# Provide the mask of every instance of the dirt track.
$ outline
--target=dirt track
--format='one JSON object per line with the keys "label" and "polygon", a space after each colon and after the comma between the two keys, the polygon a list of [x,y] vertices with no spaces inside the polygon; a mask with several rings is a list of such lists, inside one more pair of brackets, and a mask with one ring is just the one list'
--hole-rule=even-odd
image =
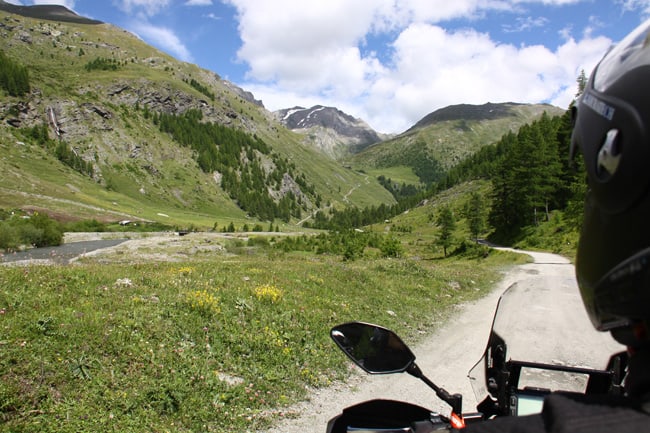
{"label": "dirt track", "polygon": [[[417,363],[429,378],[452,393],[460,392],[464,399],[464,411],[474,411],[476,401],[467,376],[468,371],[482,355],[489,333],[494,312],[499,298],[503,291],[513,283],[518,282],[535,291],[555,290],[552,296],[559,300],[556,313],[575,316],[588,324],[579,296],[574,276],[574,267],[563,257],[542,253],[528,253],[535,259],[534,263],[515,267],[508,273],[489,295],[478,301],[461,306],[445,326],[436,331],[416,347],[412,348],[417,357]],[[385,398],[411,402],[447,414],[450,409],[435,397],[435,393],[420,381],[406,374],[383,376],[364,376],[359,373],[347,384],[339,384],[331,388],[315,393],[310,400],[294,407],[291,413],[299,413],[298,417],[284,420],[273,429],[266,431],[274,433],[324,432],[328,419],[337,414],[345,407],[368,399]],[[554,357],[575,357],[558,361],[575,365],[576,360],[588,358],[603,359],[601,364],[594,367],[604,368],[610,354],[623,349],[607,334],[601,334],[588,327],[567,329],[566,333],[577,333],[583,347],[569,347],[569,353],[553,353]],[[534,335],[527,335],[529,348],[539,347],[541,342]],[[560,337],[553,343],[563,341]],[[562,312],[562,307],[570,310]]]}

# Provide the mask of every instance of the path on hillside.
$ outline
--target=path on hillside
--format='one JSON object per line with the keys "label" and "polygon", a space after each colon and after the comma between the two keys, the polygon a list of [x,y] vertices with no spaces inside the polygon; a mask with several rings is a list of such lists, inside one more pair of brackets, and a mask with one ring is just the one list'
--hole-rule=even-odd
{"label": "path on hillside", "polygon": [[[317,212],[321,211],[325,212],[333,206],[331,204],[321,208],[313,211],[308,215],[297,223],[296,225],[301,226],[305,222],[313,217]],[[348,192],[344,195],[342,200],[349,203],[349,196],[357,189],[361,187],[361,183],[359,183],[352,186]],[[366,184],[369,184],[368,176],[366,173],[364,179]]]}
{"label": "path on hillside", "polygon": [[81,202],[68,199],[59,198],[41,194],[22,191],[6,188],[0,186],[0,191],[11,194],[19,195],[24,197],[37,199],[46,202],[56,202],[76,206],[82,208],[100,212],[117,216],[123,219],[130,219],[139,221],[152,222],[152,221],[123,212],[108,209],[93,205],[86,204]]}
{"label": "path on hillside", "polygon": [[[477,301],[460,306],[445,325],[428,336],[418,346],[412,347],[418,364],[429,378],[450,392],[463,394],[463,411],[474,411],[476,401],[466,373],[481,357],[486,344],[498,299],[505,289],[516,282],[530,288],[532,292],[556,288],[563,291],[563,296],[573,297],[575,302],[558,303],[558,311],[565,305],[572,305],[574,309],[557,314],[584,315],[584,321],[588,320],[582,307],[575,311],[575,305],[580,304],[579,295],[574,276],[574,267],[563,257],[547,253],[523,252],[533,256],[534,263],[513,267],[487,296]],[[339,413],[345,407],[370,399],[384,398],[411,402],[445,414],[449,413],[449,408],[435,398],[435,393],[420,381],[406,374],[379,376],[370,376],[357,373],[347,384],[338,384],[330,388],[318,391],[307,401],[292,408],[291,413],[298,413],[299,417],[282,420],[274,429],[264,431],[272,433],[293,433],[324,432],[329,419]],[[566,332],[580,332],[584,347],[576,348],[582,357],[587,351],[597,359],[604,358],[601,368],[605,367],[609,354],[622,350],[608,334],[598,333],[592,329],[587,330],[588,336],[581,329],[567,329]],[[531,334],[528,344],[531,348],[540,343]],[[337,350],[332,343],[332,351]]]}

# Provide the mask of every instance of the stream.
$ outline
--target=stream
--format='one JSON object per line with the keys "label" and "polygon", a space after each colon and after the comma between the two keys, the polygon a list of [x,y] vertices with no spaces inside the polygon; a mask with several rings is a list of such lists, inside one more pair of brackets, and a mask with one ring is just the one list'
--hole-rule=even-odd
{"label": "stream", "polygon": [[106,240],[95,240],[74,242],[66,243],[60,246],[35,248],[24,251],[10,253],[0,254],[0,263],[4,263],[31,260],[50,260],[55,263],[60,264],[67,264],[71,259],[88,252],[117,245],[128,239],[108,239]]}

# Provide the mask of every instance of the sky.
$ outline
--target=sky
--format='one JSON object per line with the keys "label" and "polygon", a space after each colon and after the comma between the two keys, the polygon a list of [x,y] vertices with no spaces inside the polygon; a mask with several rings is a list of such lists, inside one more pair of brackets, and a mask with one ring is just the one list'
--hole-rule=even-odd
{"label": "sky", "polygon": [[199,65],[251,92],[271,111],[298,106],[309,107],[316,105],[334,106],[365,121],[377,131],[385,133],[403,132],[429,113],[452,104],[483,104],[489,102],[548,103],[567,109],[577,90],[576,80],[582,70],[589,74],[608,49],[650,16],[650,0],[5,0],[14,4],[59,4],[87,17],[110,23],[134,33],[147,43],[181,60]]}

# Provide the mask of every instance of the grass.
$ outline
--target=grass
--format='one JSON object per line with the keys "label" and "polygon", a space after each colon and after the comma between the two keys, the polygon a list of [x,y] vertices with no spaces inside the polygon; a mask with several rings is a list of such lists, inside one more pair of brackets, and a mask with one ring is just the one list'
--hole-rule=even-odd
{"label": "grass", "polygon": [[339,257],[306,253],[282,253],[268,246],[247,247],[240,242],[224,245],[222,252],[198,252],[191,246],[187,262],[138,262],[119,254],[86,259],[69,266],[6,267],[0,275],[0,431],[55,432],[102,431],[248,431],[268,427],[276,418],[288,415],[289,404],[305,397],[309,389],[326,386],[347,376],[347,362],[328,339],[329,327],[348,320],[377,322],[394,329],[411,341],[444,321],[451,305],[481,296],[499,279],[499,269],[513,262],[510,255],[492,254],[484,259],[453,259],[427,258],[379,259],[372,256],[346,263]]}

